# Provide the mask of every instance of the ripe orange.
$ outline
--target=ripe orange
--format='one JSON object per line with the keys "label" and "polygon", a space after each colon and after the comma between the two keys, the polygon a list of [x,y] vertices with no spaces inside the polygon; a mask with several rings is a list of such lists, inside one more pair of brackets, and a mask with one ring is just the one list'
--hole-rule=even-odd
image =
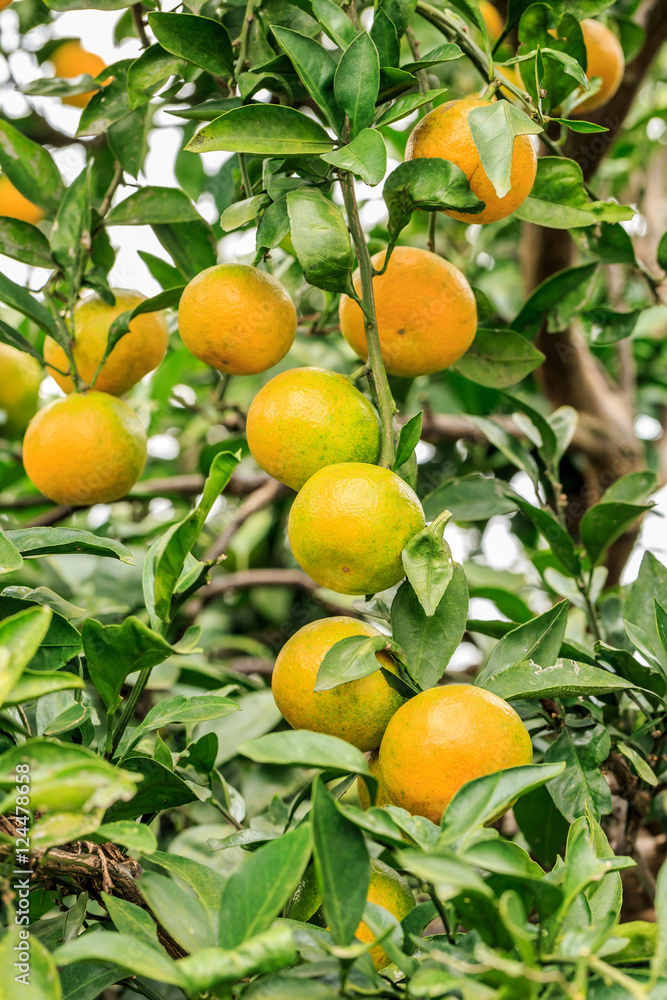
{"label": "ripe orange", "polygon": [[289,516],[289,538],[293,554],[300,566],[320,585],[343,594],[371,594],[394,586],[405,575],[400,555],[407,541],[425,526],[424,514],[416,494],[400,477],[386,468],[358,463],[342,463],[322,468],[309,479],[295,499]]}
{"label": "ripe orange", "polygon": [[5,8],[9,6],[12,1],[13,0],[0,0],[0,11],[5,9]]}
{"label": "ripe orange", "polygon": [[256,374],[274,366],[287,354],[294,340],[297,320],[296,309],[285,287],[270,274],[248,265],[227,263],[207,268],[190,281],[184,290],[179,309],[179,331],[184,344],[194,356],[222,372],[234,375]]}
{"label": "ripe orange", "polygon": [[504,21],[502,16],[496,7],[488,0],[480,0],[479,8],[486,26],[489,37],[491,41],[496,41],[500,36],[503,30],[504,25]]}
{"label": "ripe orange", "polygon": [[42,378],[42,370],[37,360],[30,355],[7,344],[0,343],[0,436],[10,436],[22,433],[37,410],[39,388]]}
{"label": "ripe orange", "polygon": [[[123,395],[144,376],[158,366],[166,353],[169,333],[164,312],[154,312],[137,316],[130,325],[130,331],[118,341],[97,377],[94,389],[117,396]],[[106,349],[108,333],[114,319],[125,311],[133,309],[146,298],[138,292],[113,289],[116,300],[115,306],[108,305],[97,294],[78,302],[73,314],[74,356],[78,372],[84,382],[91,384]],[[69,364],[64,351],[52,338],[47,337],[44,346],[45,361],[63,371],[68,371]],[[52,371],[53,378],[65,392],[72,392],[74,387],[71,378]]]}
{"label": "ripe orange", "polygon": [[0,179],[0,216],[9,217],[35,225],[43,219],[44,212],[20,193],[5,174]]}
{"label": "ripe orange", "polygon": [[[416,248],[400,246],[394,250],[385,273],[372,278],[381,351],[386,368],[390,374],[411,377],[438,372],[450,366],[464,354],[474,339],[477,321],[477,313],[474,295],[465,277],[456,267],[434,253]],[[362,311],[354,300],[343,294],[339,309],[341,332],[352,348],[365,360],[368,356]],[[380,271],[386,253],[382,251],[372,257],[373,266]],[[360,273],[356,270],[353,280],[356,291],[361,292]]]}
{"label": "ripe orange", "polygon": [[600,78],[602,82],[599,90],[584,100],[577,106],[576,111],[593,111],[605,105],[617,92],[623,79],[625,64],[623,49],[616,35],[605,25],[593,19],[583,19],[580,24],[586,48],[587,60],[586,74],[589,80]]}
{"label": "ripe orange", "polygon": [[468,122],[468,115],[473,108],[487,106],[490,101],[466,98],[441,105],[425,116],[414,128],[408,140],[405,156],[406,160],[422,157],[441,157],[454,163],[463,171],[473,192],[486,206],[482,212],[475,214],[448,210],[445,214],[459,220],[476,224],[485,224],[498,221],[512,214],[530,194],[536,177],[537,156],[529,135],[515,136],[511,174],[511,189],[503,198],[499,198],[482,165]]}
{"label": "ripe orange", "polygon": [[[305,625],[287,641],[277,657],[272,678],[272,688],[275,702],[286,720],[294,729],[305,729],[338,737],[365,751],[378,747],[388,722],[404,700],[389,684],[380,670],[368,676],[345,683],[327,691],[315,692],[314,687],[320,665],[329,649],[339,640],[352,636],[377,636],[379,631],[362,621],[344,617],[331,617]],[[376,654],[379,665],[396,674],[395,664],[388,654],[381,652]]]}
{"label": "ripe orange", "polygon": [[380,447],[380,433],[377,415],[371,403],[348,379],[337,373],[313,367],[294,369],[278,374],[259,390],[248,411],[246,429],[249,448],[256,461],[267,473],[298,491],[310,476],[324,466],[342,462],[375,463]]}
{"label": "ripe orange", "polygon": [[[366,757],[370,773],[377,779],[378,783],[375,806],[379,808],[391,803],[381,772],[379,762],[379,748],[366,753]],[[360,807],[364,810],[370,808],[371,802],[368,787],[363,777],[359,776],[357,780],[357,793]]]}
{"label": "ripe orange", "polygon": [[393,803],[439,824],[445,808],[461,786],[472,779],[511,767],[528,764],[532,761],[532,747],[530,737],[519,716],[507,702],[484,689],[464,684],[453,684],[426,690],[405,703],[390,720],[380,747],[380,764],[387,791]]}
{"label": "ripe orange", "polygon": [[[56,77],[64,79],[72,79],[87,74],[94,78],[98,76],[106,67],[105,62],[97,55],[86,51],[78,40],[73,39],[65,42],[57,47],[50,57],[55,70]],[[91,91],[84,93],[61,97],[63,103],[83,109],[96,91]],[[105,81],[103,85],[109,83],[110,79]]]}
{"label": "ripe orange", "polygon": [[91,391],[58,398],[38,412],[29,424],[24,440],[23,459],[26,473],[37,489],[54,502],[67,505],[82,506],[113,501],[125,496],[140,476],[146,459],[146,436],[143,426],[135,413],[125,402],[105,393]]}

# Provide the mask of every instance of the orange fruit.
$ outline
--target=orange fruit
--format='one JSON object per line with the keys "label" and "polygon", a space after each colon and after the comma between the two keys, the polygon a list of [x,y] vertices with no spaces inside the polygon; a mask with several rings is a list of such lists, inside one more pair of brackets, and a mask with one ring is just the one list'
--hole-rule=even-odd
{"label": "orange fruit", "polygon": [[[137,316],[130,324],[130,331],[117,342],[96,379],[94,389],[117,396],[122,395],[160,364],[166,352],[169,334],[164,312],[153,312]],[[138,292],[114,289],[115,306],[108,305],[97,294],[80,301],[75,308],[73,317],[74,343],[73,351],[78,373],[84,382],[90,384],[104,355],[109,330],[115,318],[125,311],[133,309],[146,299]],[[44,346],[44,356],[47,364],[68,372],[69,363],[64,350],[51,338],[47,336]],[[53,378],[65,392],[72,392],[74,388],[71,378],[52,371]]]}
{"label": "orange fruit", "polygon": [[446,103],[437,107],[423,118],[414,128],[408,140],[405,156],[406,160],[422,157],[441,157],[454,163],[463,171],[474,194],[486,204],[484,210],[477,214],[447,210],[446,214],[456,219],[474,224],[486,224],[498,221],[512,214],[530,194],[536,177],[537,156],[529,135],[516,136],[514,140],[510,190],[503,198],[499,198],[482,165],[468,122],[468,115],[473,108],[487,106],[491,101],[467,98]]}
{"label": "orange fruit", "polygon": [[[377,808],[392,804],[387,792],[386,786],[382,777],[379,762],[379,747],[366,753],[366,757],[370,773],[377,779],[378,783],[375,805]],[[366,783],[363,777],[359,776],[357,779],[357,793],[360,807],[364,810],[370,808],[371,804],[370,794]]]}
{"label": "orange fruit", "polygon": [[299,564],[319,585],[343,594],[372,594],[394,586],[404,575],[401,554],[406,542],[425,526],[424,514],[416,494],[400,477],[386,468],[358,463],[342,463],[321,468],[304,485],[292,505],[289,520],[289,538],[293,554]]}
{"label": "orange fruit", "polygon": [[[72,79],[85,74],[95,78],[106,69],[106,64],[99,56],[85,50],[78,40],[73,39],[58,46],[49,58],[54,67],[56,77],[64,79]],[[63,103],[83,109],[96,91],[91,91],[85,93],[66,96],[61,97]],[[110,83],[109,78],[103,85]]]}
{"label": "orange fruit", "polygon": [[480,0],[479,6],[490,40],[495,42],[500,36],[504,27],[504,19],[496,7],[488,0]]}
{"label": "orange fruit", "polygon": [[0,11],[5,9],[5,8],[9,6],[12,1],[13,0],[0,0]]}
{"label": "orange fruit", "polygon": [[[400,246],[395,248],[385,273],[374,277],[373,286],[381,351],[386,369],[390,374],[411,377],[438,372],[450,366],[464,354],[474,339],[477,322],[477,311],[474,295],[464,275],[453,265],[436,254],[417,248]],[[339,309],[341,332],[352,348],[365,360],[368,356],[362,310],[352,298],[342,294]],[[375,268],[380,270],[384,262],[385,251],[381,251],[371,259]],[[353,276],[354,288],[359,294],[362,288],[358,269]]]}
{"label": "orange fruit", "polygon": [[530,737],[519,716],[507,702],[482,688],[464,684],[453,684],[426,690],[405,703],[391,719],[380,746],[380,767],[392,803],[439,824],[444,811],[458,789],[470,780],[508,768],[532,762],[532,747]]}
{"label": "orange fruit", "polygon": [[22,433],[37,410],[39,388],[42,378],[42,370],[37,360],[25,352],[0,342],[0,435],[12,435]]}
{"label": "orange fruit", "polygon": [[376,411],[368,399],[345,377],[334,372],[312,367],[289,370],[276,375],[255,396],[247,414],[246,433],[250,451],[261,468],[293,489],[299,490],[310,476],[324,466],[342,462],[375,463],[380,447],[380,431]]}
{"label": "orange fruit", "polygon": [[624,53],[617,36],[605,25],[593,19],[584,19],[580,23],[587,54],[587,67],[586,74],[589,80],[599,77],[601,81],[600,89],[577,105],[576,111],[593,111],[605,105],[617,92],[622,81],[625,69]]}
{"label": "orange fruit", "polygon": [[[314,687],[319,667],[329,649],[340,640],[352,636],[376,636],[380,634],[375,628],[359,620],[343,617],[332,617],[313,622],[303,627],[285,643],[277,657],[272,677],[272,688],[275,701],[283,716],[293,729],[305,729],[338,737],[365,751],[378,747],[388,721],[405,700],[389,684],[380,670],[370,675],[340,685],[327,691],[315,692]],[[379,665],[395,674],[397,668],[388,653],[381,652],[375,655]]]}
{"label": "orange fruit", "polygon": [[190,281],[184,291],[179,308],[179,331],[184,344],[194,356],[222,372],[234,375],[256,374],[274,366],[287,354],[294,340],[297,321],[296,309],[285,287],[270,274],[248,265],[226,263],[207,268]]}
{"label": "orange fruit", "polygon": [[44,212],[20,193],[5,174],[0,179],[0,216],[9,217],[35,225],[43,219]]}
{"label": "orange fruit", "polygon": [[77,506],[84,506],[113,501],[125,496],[139,478],[146,460],[146,435],[142,424],[134,412],[125,402],[105,393],[90,391],[61,397],[39,410],[28,426],[23,444],[23,459],[26,473],[36,488],[55,503]]}

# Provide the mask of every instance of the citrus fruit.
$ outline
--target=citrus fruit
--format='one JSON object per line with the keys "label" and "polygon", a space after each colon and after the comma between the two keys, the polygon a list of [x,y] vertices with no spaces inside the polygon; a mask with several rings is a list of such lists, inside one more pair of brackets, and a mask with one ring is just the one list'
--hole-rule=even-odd
{"label": "citrus fruit", "polygon": [[[143,377],[158,366],[166,352],[169,334],[164,312],[153,312],[137,316],[131,323],[129,332],[118,341],[100,371],[94,386],[96,390],[118,396],[124,394]],[[112,307],[95,294],[78,303],[73,314],[74,346],[73,351],[78,373],[86,384],[92,382],[104,354],[109,330],[115,318],[125,311],[134,309],[146,298],[138,292],[114,289],[116,303]],[[63,371],[68,371],[69,363],[64,351],[52,338],[46,337],[43,354],[47,363]],[[71,378],[52,371],[53,378],[65,392],[72,392],[74,387]]]}
{"label": "citrus fruit", "polygon": [[[464,275],[453,265],[434,253],[416,248],[400,246],[393,251],[386,272],[373,278],[373,285],[381,353],[387,370],[390,374],[411,377],[438,372],[451,365],[464,354],[474,339],[477,321],[477,313],[474,295]],[[365,360],[368,356],[362,310],[352,298],[342,295],[339,309],[341,332],[352,348]],[[372,258],[373,266],[379,271],[384,263],[385,252],[381,251]],[[359,270],[352,277],[356,292],[361,291]]]}
{"label": "citrus fruit", "polygon": [[497,8],[488,0],[480,0],[479,6],[490,40],[495,42],[500,36],[504,27],[504,20]]}
{"label": "citrus fruit", "polygon": [[37,360],[27,353],[0,342],[0,435],[12,435],[22,433],[37,410],[39,388],[42,378],[42,370]]}
{"label": "citrus fruit", "polygon": [[[378,780],[378,786],[376,796],[375,806],[380,807],[391,804],[381,772],[379,762],[379,748],[366,753],[366,757],[370,773]],[[365,810],[370,807],[371,801],[368,787],[363,777],[359,776],[357,779],[357,791],[360,807]]]}
{"label": "citrus fruit", "polygon": [[5,174],[0,179],[0,216],[9,217],[35,225],[43,219],[44,215],[43,211],[20,193]]}
{"label": "citrus fruit", "polygon": [[343,594],[367,594],[379,592],[395,585],[404,575],[401,554],[405,544],[425,526],[424,514],[416,494],[400,477],[386,468],[358,463],[342,463],[321,468],[305,484],[293,503],[289,519],[289,538],[293,554],[300,566],[320,585]]}
{"label": "citrus fruit", "polygon": [[[276,660],[272,678],[272,688],[275,701],[286,721],[295,729],[305,729],[338,737],[365,751],[378,747],[388,721],[405,700],[389,684],[380,670],[370,675],[345,683],[326,691],[314,692],[318,670],[326,653],[337,642],[351,636],[376,636],[380,634],[375,628],[359,620],[343,617],[333,617],[313,622],[303,627],[285,643]],[[381,652],[376,654],[379,665],[395,674],[396,668],[389,654]]]}
{"label": "citrus fruit", "polygon": [[530,194],[536,176],[537,164],[536,152],[529,136],[521,135],[515,137],[510,178],[511,189],[504,197],[499,198],[483,167],[468,122],[468,115],[473,108],[488,106],[491,102],[481,99],[467,98],[446,103],[437,107],[423,118],[414,128],[408,140],[405,156],[406,160],[422,157],[441,157],[454,163],[463,171],[474,194],[485,203],[485,208],[478,214],[446,210],[446,214],[456,219],[474,224],[486,224],[501,220],[512,214]]}
{"label": "citrus fruit", "polygon": [[296,309],[285,287],[270,274],[248,265],[226,263],[207,268],[190,281],[183,293],[179,308],[179,331],[184,344],[194,356],[222,372],[234,375],[256,374],[274,366],[287,354],[294,340],[297,320]]}
{"label": "citrus fruit", "polygon": [[577,105],[576,111],[593,111],[605,105],[617,92],[623,79],[625,64],[623,50],[617,36],[605,25],[593,19],[584,19],[580,23],[587,54],[587,65],[586,74],[589,80],[598,77],[601,81],[600,89]]}
{"label": "citrus fruit", "polygon": [[295,490],[299,490],[310,476],[324,466],[342,462],[375,463],[380,447],[380,432],[377,414],[369,401],[346,377],[331,371],[310,367],[294,369],[276,375],[257,394],[248,411],[246,429],[249,448],[256,461],[266,472]]}
{"label": "citrus fruit", "polygon": [[[98,55],[88,52],[75,38],[58,46],[49,58],[54,67],[56,76],[63,79],[72,79],[85,74],[95,78],[106,69],[106,64]],[[82,94],[74,94],[62,97],[62,103],[83,109],[96,91],[90,91]],[[111,81],[107,80],[103,85]]]}
{"label": "citrus fruit", "polygon": [[139,478],[146,460],[146,435],[139,418],[125,402],[105,393],[91,391],[58,398],[38,412],[29,424],[24,440],[23,457],[26,473],[37,489],[54,502],[67,505],[80,506],[112,501],[124,497]]}
{"label": "citrus fruit", "polygon": [[4,9],[9,6],[12,1],[13,0],[0,0],[0,11]]}
{"label": "citrus fruit", "polygon": [[380,747],[380,764],[384,781],[393,804],[400,806],[415,814],[424,816],[438,824],[447,805],[461,786],[470,780],[508,768],[531,763],[532,749],[530,737],[519,716],[507,702],[483,689],[462,683],[427,689],[405,703],[392,717]]}

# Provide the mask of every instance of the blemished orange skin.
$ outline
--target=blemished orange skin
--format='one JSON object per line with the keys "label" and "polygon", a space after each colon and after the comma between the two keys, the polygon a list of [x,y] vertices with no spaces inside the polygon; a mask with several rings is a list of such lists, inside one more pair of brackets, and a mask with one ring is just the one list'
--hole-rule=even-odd
{"label": "blemished orange skin", "polygon": [[44,218],[44,212],[36,205],[19,192],[6,175],[1,175],[0,180],[0,216],[12,218],[35,225]]}
{"label": "blemished orange skin", "polygon": [[247,414],[246,433],[250,451],[261,468],[279,481],[298,491],[314,473],[325,466],[342,462],[375,463],[380,447],[380,429],[376,411],[368,399],[345,377],[332,371],[310,367],[294,369],[278,374],[262,387],[254,399]]}
{"label": "blemished orange skin", "polygon": [[488,0],[482,0],[479,4],[479,8],[486,26],[489,37],[491,41],[496,41],[500,36],[503,30],[504,25],[504,21],[498,9]]}
{"label": "blemished orange skin", "polygon": [[[56,77],[64,79],[72,79],[85,74],[95,78],[106,68],[106,64],[102,58],[85,50],[78,40],[73,40],[62,43],[50,56],[50,60],[54,67]],[[80,108],[84,108],[96,91],[90,91],[85,93],[64,96],[60,99],[65,104]],[[104,81],[103,86],[107,85],[111,79]]]}
{"label": "blemished orange skin", "polygon": [[463,171],[474,194],[485,203],[485,208],[478,214],[445,210],[445,214],[459,220],[473,224],[487,224],[501,220],[512,214],[530,194],[535,180],[537,168],[537,156],[530,137],[526,135],[516,136],[514,140],[512,167],[510,177],[511,189],[503,198],[499,198],[482,165],[468,122],[468,115],[473,108],[488,106],[491,102],[485,100],[467,98],[442,104],[425,116],[414,128],[408,140],[405,156],[406,160],[422,157],[441,157],[454,163]]}
{"label": "blemished orange skin", "polygon": [[[370,773],[377,779],[378,783],[375,805],[377,808],[392,804],[387,791],[381,771],[379,761],[379,748],[366,752],[366,757]],[[368,787],[363,777],[359,776],[357,779],[357,793],[360,807],[366,811],[371,805],[371,801]]]}
{"label": "blemished orange skin", "polygon": [[[166,318],[162,311],[138,315],[130,324],[130,331],[118,341],[100,371],[93,387],[98,391],[121,396],[160,364],[167,350],[169,334]],[[80,301],[74,310],[73,323],[75,341],[73,351],[77,370],[84,383],[91,384],[105,351],[109,329],[118,315],[139,305],[146,298],[138,292],[112,289],[117,301],[114,306],[108,305],[97,294]],[[52,338],[46,337],[44,347],[44,356],[47,363],[65,372],[69,370],[69,362],[63,349]],[[69,393],[74,390],[72,379],[53,370],[49,372],[63,391]]]}
{"label": "blemished orange skin", "polygon": [[[396,871],[378,859],[371,859],[371,873],[367,901],[383,907],[400,922],[415,907],[415,898],[407,881]],[[391,960],[380,944],[369,950],[375,969],[379,971],[391,964]],[[375,936],[365,923],[360,922],[354,936],[364,944],[374,940]]]}
{"label": "blemished orange skin", "polygon": [[426,690],[405,703],[391,719],[381,743],[379,756],[382,773],[392,803],[439,824],[446,807],[460,787],[470,780],[508,768],[528,764],[532,761],[532,747],[530,737],[520,718],[508,703],[484,689],[464,684],[453,684]]}
{"label": "blemished orange skin", "polygon": [[[477,311],[474,295],[465,277],[456,267],[432,252],[401,245],[393,251],[386,272],[373,278],[373,287],[381,352],[388,374],[410,377],[435,373],[452,365],[465,353],[474,339],[477,323]],[[339,309],[341,332],[348,343],[364,361],[368,356],[363,314],[357,302],[342,294]],[[372,257],[374,269],[381,270],[386,252],[381,251]],[[360,271],[356,270],[353,279],[355,290],[361,294]]]}
{"label": "blemished orange skin", "polygon": [[[314,691],[318,670],[325,655],[335,643],[350,636],[375,636],[379,634],[373,627],[359,620],[343,617],[332,617],[307,624],[288,640],[278,655],[272,677],[272,689],[276,705],[293,729],[304,729],[338,737],[365,751],[378,747],[390,718],[405,700],[389,684],[380,670],[370,675],[321,692]],[[379,665],[395,674],[397,669],[390,656],[383,652],[376,654]]]}
{"label": "blemished orange skin", "polygon": [[360,595],[380,592],[398,583],[405,576],[400,554],[407,542],[425,526],[424,514],[416,494],[398,475],[383,467],[358,463],[342,463],[325,467],[313,475],[301,489],[291,508],[288,530],[292,553],[303,570],[319,585],[342,594]]}
{"label": "blemished orange skin", "polygon": [[0,436],[11,436],[23,433],[37,409],[39,388],[43,375],[39,362],[29,354],[4,343],[0,343]]}
{"label": "blemished orange skin", "polygon": [[38,490],[55,503],[76,506],[83,506],[114,501],[126,495],[141,475],[146,459],[146,436],[142,423],[134,412],[124,401],[104,393],[91,391],[84,393],[74,393],[57,399],[37,412],[27,428],[23,446],[23,461],[27,475]]}
{"label": "blemished orange skin", "polygon": [[593,19],[584,19],[580,23],[587,54],[587,67],[586,74],[589,80],[597,77],[602,81],[599,90],[576,106],[576,111],[593,111],[605,105],[617,92],[624,76],[625,62],[623,50],[617,37],[607,26]]}
{"label": "blemished orange skin", "polygon": [[248,265],[227,263],[213,266],[203,271],[190,281],[183,293],[178,312],[179,330],[184,345],[195,357],[224,373],[235,375],[257,374],[273,367],[287,354],[294,340],[297,322],[296,309],[285,287],[274,276]]}

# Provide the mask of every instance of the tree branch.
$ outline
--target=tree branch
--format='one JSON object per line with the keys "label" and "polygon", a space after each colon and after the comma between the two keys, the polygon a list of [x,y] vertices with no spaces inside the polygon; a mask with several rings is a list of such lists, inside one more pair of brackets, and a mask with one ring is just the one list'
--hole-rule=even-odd
{"label": "tree branch", "polygon": [[204,604],[225,593],[235,590],[243,590],[261,586],[266,587],[286,587],[296,589],[312,596],[314,600],[328,610],[331,614],[352,617],[360,617],[352,608],[323,599],[319,595],[322,588],[300,570],[284,569],[252,569],[228,574],[215,579],[200,591],[197,599],[185,608],[186,617],[194,617]]}

